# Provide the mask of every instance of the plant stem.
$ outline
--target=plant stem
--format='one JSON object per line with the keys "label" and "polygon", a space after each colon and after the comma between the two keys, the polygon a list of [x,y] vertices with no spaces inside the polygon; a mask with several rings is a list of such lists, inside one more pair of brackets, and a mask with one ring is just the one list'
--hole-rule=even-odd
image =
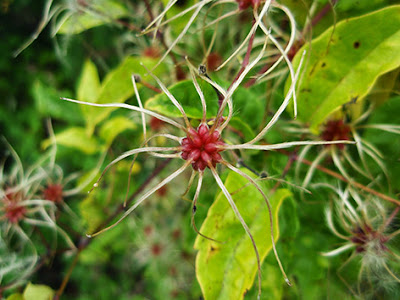
{"label": "plant stem", "polygon": [[[53,300],[59,300],[64,291],[66,287],[70,277],[79,259],[79,258],[81,251],[86,247],[83,245],[88,245],[88,243],[86,243],[81,246],[80,246],[77,253],[75,255],[71,265],[70,266],[66,274],[63,279],[62,283],[60,287],[57,291],[55,297],[54,295]],[[84,238],[87,239],[89,238]]]}
{"label": "plant stem", "polygon": [[316,25],[332,10],[333,12],[334,6],[338,1],[339,0],[333,0],[328,2],[315,16],[311,21],[311,25],[310,23],[304,30],[302,35],[304,36]]}
{"label": "plant stem", "polygon": [[141,84],[147,88],[152,90],[157,93],[162,93],[162,90],[161,90],[147,82],[141,79],[140,81],[140,85]]}
{"label": "plant stem", "polygon": [[[250,38],[246,53],[243,61],[242,64],[241,68],[236,76],[232,82],[228,89],[229,90],[232,86],[239,78],[249,63],[250,57],[251,52],[256,32],[254,32]],[[255,20],[253,20],[253,25],[255,22]]]}

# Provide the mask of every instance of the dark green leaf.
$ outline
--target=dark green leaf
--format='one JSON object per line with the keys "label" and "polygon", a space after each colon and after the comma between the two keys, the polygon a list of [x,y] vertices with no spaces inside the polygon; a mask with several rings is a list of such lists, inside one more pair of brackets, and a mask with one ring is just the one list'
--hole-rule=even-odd
{"label": "dark green leaf", "polygon": [[81,113],[76,105],[70,103],[66,104],[65,101],[61,101],[60,98],[62,96],[67,97],[70,93],[67,91],[57,91],[54,87],[46,85],[37,79],[33,84],[31,92],[34,99],[37,112],[43,116],[47,116],[55,119],[68,121],[74,123],[81,121]]}
{"label": "dark green leaf", "polygon": [[[238,88],[233,95],[234,116],[239,120],[248,124],[254,129],[258,127],[263,118],[264,105],[259,96],[248,89]],[[195,89],[191,80],[182,81],[168,88],[171,93],[183,107],[186,113],[189,118],[201,119],[202,115],[202,108],[200,98]],[[147,109],[152,110],[169,117],[183,117],[180,112],[163,92],[148,100],[145,105]],[[199,80],[199,84],[203,92],[207,106],[207,118],[211,118],[216,116],[218,109],[218,97],[216,91],[207,83]],[[238,125],[238,122],[231,122],[233,126]],[[242,130],[243,124],[236,128]],[[249,134],[249,128],[246,128],[246,134]]]}

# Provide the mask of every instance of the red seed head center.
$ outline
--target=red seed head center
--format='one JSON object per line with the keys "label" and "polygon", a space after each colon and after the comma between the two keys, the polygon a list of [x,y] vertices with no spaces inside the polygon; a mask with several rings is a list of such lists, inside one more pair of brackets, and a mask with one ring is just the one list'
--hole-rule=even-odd
{"label": "red seed head center", "polygon": [[260,0],[236,0],[236,1],[238,4],[240,10],[244,10],[251,6],[252,7],[259,6],[260,2]]}
{"label": "red seed head center", "polygon": [[50,201],[57,203],[61,203],[63,200],[63,188],[61,184],[49,184],[43,192],[43,198]]}
{"label": "red seed head center", "polygon": [[26,207],[20,205],[20,202],[23,201],[23,196],[22,192],[15,192],[7,191],[6,189],[5,196],[2,200],[5,208],[5,217],[12,223],[17,223],[22,219],[23,219],[26,213]]}
{"label": "red seed head center", "polygon": [[372,247],[373,250],[379,252],[385,251],[388,249],[385,244],[389,240],[386,236],[367,225],[365,223],[364,226],[355,228],[353,231],[353,236],[350,240],[355,244],[357,253],[361,253],[366,251]]}
{"label": "red seed head center", "polygon": [[224,144],[223,143],[220,138],[220,135],[218,131],[211,132],[206,124],[202,124],[196,129],[191,128],[186,138],[183,139],[181,143],[182,145],[182,150],[181,157],[185,160],[192,160],[192,165],[194,170],[202,171],[211,164],[214,166],[222,160],[220,153],[223,149],[219,147]]}
{"label": "red seed head center", "polygon": [[[350,135],[351,131],[351,127],[342,120],[331,120],[327,122],[327,123],[324,130],[321,135],[321,138],[326,141],[345,140],[349,140],[351,139]],[[338,144],[340,145],[336,145],[339,149],[343,150],[345,146],[344,144]]]}

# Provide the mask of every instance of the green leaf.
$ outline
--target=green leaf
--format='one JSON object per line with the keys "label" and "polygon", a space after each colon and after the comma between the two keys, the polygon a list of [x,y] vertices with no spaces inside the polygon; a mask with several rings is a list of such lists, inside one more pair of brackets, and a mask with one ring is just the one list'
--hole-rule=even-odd
{"label": "green leaf", "polygon": [[[134,94],[134,92],[131,77],[132,74],[136,74],[142,76],[147,81],[153,82],[150,75],[146,75],[147,71],[141,64],[141,63],[149,69],[152,69],[158,61],[158,58],[142,57],[127,57],[120,65],[118,68],[108,74],[104,80],[102,86],[97,103],[123,102],[124,101]],[[160,66],[154,72],[155,75],[162,74],[166,69]]]}
{"label": "green leaf", "polygon": [[[80,256],[80,262],[87,265],[92,265],[102,263],[108,263],[112,257],[113,253],[124,253],[127,247],[126,240],[128,230],[126,223],[124,223],[114,228],[101,234],[101,237],[94,238],[88,247],[83,250]],[[97,224],[100,225],[101,223]],[[91,229],[94,230],[95,228]]]}
{"label": "green leaf", "polygon": [[[251,287],[257,272],[257,266],[255,254],[250,240],[222,192],[218,196],[209,210],[207,217],[200,230],[204,235],[223,242],[222,244],[211,241],[198,236],[195,243],[195,249],[199,250],[196,260],[196,273],[205,299],[243,299],[244,294]],[[224,184],[232,196],[243,218],[248,225],[257,245],[261,261],[265,258],[272,247],[268,212],[265,201],[259,192],[251,185],[241,188],[248,184],[248,180],[234,172],[230,172]],[[278,221],[278,212],[283,200],[291,195],[290,191],[286,189],[280,189],[270,198],[274,220],[274,228],[275,240],[279,238]],[[260,186],[267,192],[265,182],[261,182]]]}
{"label": "green leaf", "polygon": [[312,130],[317,134],[320,124],[324,122],[327,116],[344,104],[355,99],[359,100],[366,96],[373,84],[380,75],[396,68],[400,65],[400,15],[400,5],[389,7],[361,17],[345,20],[330,28],[311,43],[311,51],[308,46],[298,51],[293,64],[297,66],[304,49],[310,52],[305,61],[305,68],[302,79],[297,89],[298,93],[298,119],[309,123]]}
{"label": "green leaf", "polygon": [[[200,98],[191,80],[185,80],[177,83],[168,88],[171,93],[183,107],[186,113],[189,118],[201,119],[202,115],[202,107]],[[178,117],[182,117],[181,113],[171,101],[163,92],[145,102],[145,107],[150,110],[160,113],[166,116],[175,118]],[[207,83],[199,82],[200,87],[202,90],[206,101],[207,109],[207,118],[210,118],[216,115],[218,108],[218,97],[214,89]]]}
{"label": "green leaf", "polygon": [[90,1],[90,6],[83,10],[78,10],[74,13],[62,24],[60,28],[57,32],[59,34],[77,34],[89,29],[95,27],[106,24],[112,23],[116,19],[126,16],[129,14],[128,10],[117,1],[107,0],[96,0],[94,1]]}
{"label": "green leaf", "polygon": [[77,90],[77,96],[81,101],[92,102],[96,102],[100,89],[100,82],[98,72],[95,64],[91,60],[87,60],[84,65],[82,71]]}
{"label": "green leaf", "polygon": [[[234,115],[236,119],[248,124],[253,129],[257,129],[263,118],[264,106],[263,100],[259,96],[248,89],[239,87],[235,92],[233,96]],[[191,80],[186,80],[173,85],[168,88],[171,93],[178,101],[181,104],[189,118],[202,119],[202,107],[200,98]],[[150,99],[145,103],[145,107],[150,110],[155,111],[169,117],[183,117],[180,112],[166,95],[163,92]],[[203,81],[198,81],[205,98],[207,107],[207,118],[211,118],[216,116],[218,109],[218,97],[213,87]],[[240,130],[246,130],[245,135],[251,133],[248,128],[244,128],[243,124],[233,121],[231,125]]]}
{"label": "green leaf", "polygon": [[23,294],[23,299],[26,300],[52,300],[54,295],[54,291],[49,287],[45,285],[37,285],[30,283],[26,286],[26,287]]}
{"label": "green leaf", "polygon": [[[77,96],[79,100],[93,103],[97,102],[98,95],[100,91],[100,82],[98,73],[95,64],[89,60],[87,60],[84,65],[78,85],[77,92]],[[89,136],[93,133],[95,125],[96,125],[94,121],[96,117],[102,111],[97,108],[91,106],[85,105],[80,105],[81,110],[86,121],[87,127],[87,132]]]}
{"label": "green leaf", "polygon": [[[87,135],[85,128],[77,127],[71,127],[55,135],[56,141],[57,144],[73,148],[83,152],[86,154],[91,154],[95,153],[104,149],[104,147],[101,147],[95,139]],[[50,139],[47,139],[42,142],[42,147],[46,148],[50,146],[52,142]]]}
{"label": "green leaf", "polygon": [[91,192],[79,205],[79,209],[83,219],[86,223],[88,233],[91,233],[98,228],[98,227],[106,218],[105,214],[98,198]]}
{"label": "green leaf", "polygon": [[5,300],[24,300],[23,295],[19,293],[14,293],[16,294],[13,294],[6,298],[8,299]]}
{"label": "green leaf", "polygon": [[112,143],[116,136],[128,129],[134,129],[136,128],[136,124],[132,122],[132,120],[122,116],[118,116],[120,117],[115,117],[105,122],[104,123],[100,128],[99,134],[101,138],[105,141],[108,146]]}
{"label": "green leaf", "polygon": [[62,95],[66,97],[71,94],[69,91],[58,91],[53,87],[45,84],[39,80],[36,80],[33,84],[31,90],[32,97],[34,98],[37,111],[40,115],[70,122],[75,123],[81,121],[81,115],[78,107],[72,103],[66,103],[60,100],[60,96]]}
{"label": "green leaf", "polygon": [[[189,20],[192,14],[193,14],[193,10],[192,12],[187,13],[183,16],[182,16],[175,20],[170,22],[169,25],[174,35],[174,36],[178,36],[184,28]],[[184,1],[181,1],[181,3],[177,3],[170,8],[167,13],[167,18],[169,19],[188,8],[194,5],[196,1],[192,0],[188,0]],[[169,0],[161,0],[165,7],[168,4]]]}
{"label": "green leaf", "polygon": [[250,140],[255,137],[256,134],[254,132],[247,122],[238,117],[234,117],[230,120],[229,125],[238,130],[244,139],[245,140]]}
{"label": "green leaf", "polygon": [[[147,73],[146,69],[139,63],[143,63],[147,68],[151,69],[159,60],[146,57],[127,57],[117,68],[108,74],[102,83],[101,88],[96,101],[98,103],[120,103],[124,102],[134,94],[134,91],[131,78],[131,74],[137,74],[143,77],[147,81],[151,81],[149,75],[145,76]],[[117,108],[95,108],[96,112],[92,119],[93,124],[94,126],[108,117],[110,113]],[[156,75],[165,71],[162,63],[155,71]]]}
{"label": "green leaf", "polygon": [[400,68],[398,68],[381,76],[378,79],[375,83],[368,97],[368,99],[372,102],[377,106],[379,106],[383,104],[386,100],[388,100],[392,93],[395,89],[395,86],[398,81],[400,72]]}

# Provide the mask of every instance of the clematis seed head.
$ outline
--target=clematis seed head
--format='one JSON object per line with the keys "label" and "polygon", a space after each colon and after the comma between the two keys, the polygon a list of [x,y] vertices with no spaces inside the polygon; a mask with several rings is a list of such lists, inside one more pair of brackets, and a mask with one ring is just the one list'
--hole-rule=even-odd
{"label": "clematis seed head", "polygon": [[222,156],[218,153],[224,150],[220,146],[225,145],[221,140],[220,133],[215,129],[212,133],[209,128],[206,124],[202,124],[196,129],[189,129],[187,137],[183,139],[181,143],[182,149],[181,157],[185,160],[191,159],[193,169],[197,171],[203,171],[210,163],[214,166],[218,163],[222,161]]}
{"label": "clematis seed head", "polygon": [[[345,140],[351,140],[351,129],[349,125],[347,124],[342,120],[329,120],[325,126],[324,130],[321,135],[321,138],[326,141]],[[335,146],[342,150],[344,149],[345,145],[346,144],[339,144]]]}
{"label": "clematis seed head", "polygon": [[44,189],[43,194],[43,198],[47,200],[51,201],[55,203],[61,203],[63,200],[63,186],[60,184],[50,184]]}

